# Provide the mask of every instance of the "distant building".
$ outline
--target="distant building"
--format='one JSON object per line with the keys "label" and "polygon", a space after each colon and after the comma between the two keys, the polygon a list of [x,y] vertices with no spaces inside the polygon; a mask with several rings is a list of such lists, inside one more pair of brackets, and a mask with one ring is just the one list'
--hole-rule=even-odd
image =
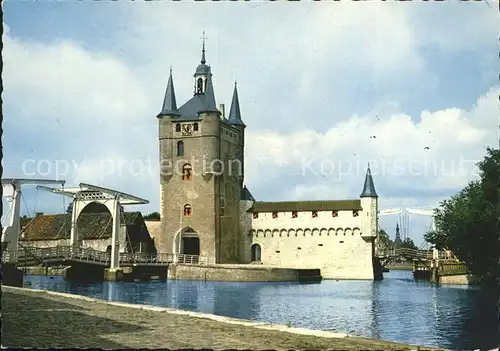
{"label": "distant building", "polygon": [[401,244],[402,242],[400,234],[399,222],[398,224],[397,222],[396,226],[396,230],[395,239],[394,243],[397,245]]}
{"label": "distant building", "polygon": [[241,115],[237,87],[235,83],[229,114],[226,118],[224,106],[217,107],[211,69],[206,63],[204,44],[201,59],[194,73],[193,96],[178,108],[171,71],[168,81],[163,105],[157,117],[159,125],[160,175],[160,222],[148,221],[147,225],[155,241],[158,252],[167,252],[200,255],[213,259],[218,263],[248,263],[255,261],[272,266],[294,268],[320,268],[323,278],[374,279],[373,261],[375,247],[374,243],[378,232],[378,197],[369,167],[366,173],[364,187],[359,199],[345,200],[285,202],[256,202],[244,183],[244,169],[245,126]]}

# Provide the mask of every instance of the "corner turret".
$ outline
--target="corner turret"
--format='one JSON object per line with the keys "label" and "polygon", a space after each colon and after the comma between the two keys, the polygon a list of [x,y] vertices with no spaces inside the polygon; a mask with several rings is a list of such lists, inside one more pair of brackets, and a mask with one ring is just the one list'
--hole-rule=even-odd
{"label": "corner turret", "polygon": [[167,86],[163,104],[162,109],[158,117],[169,116],[175,117],[179,117],[180,115],[179,111],[178,111],[176,102],[175,93],[172,76],[172,69],[170,69],[170,73]]}
{"label": "corner turret", "polygon": [[244,123],[241,118],[241,114],[240,109],[236,81],[235,83],[231,106],[228,120],[229,124],[233,125],[234,126],[239,126],[244,128],[246,127]]}
{"label": "corner turret", "polygon": [[371,173],[369,163],[368,165],[367,172],[365,178],[364,187],[362,192],[360,196],[360,198],[369,197],[374,198],[378,198],[378,196],[376,192],[373,180]]}

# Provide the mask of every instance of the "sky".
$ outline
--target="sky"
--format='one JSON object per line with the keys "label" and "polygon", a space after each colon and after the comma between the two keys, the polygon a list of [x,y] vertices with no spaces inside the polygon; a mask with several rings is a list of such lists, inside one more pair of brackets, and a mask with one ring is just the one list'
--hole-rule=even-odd
{"label": "sky", "polygon": [[[246,125],[245,182],[257,201],[357,199],[361,193],[368,161],[372,172],[381,210],[393,208],[433,208],[477,177],[476,162],[483,158],[487,146],[498,147],[498,50],[498,10],[486,2],[317,2],[284,3],[278,2],[101,2],[4,1],[3,57],[4,177],[66,179],[68,187],[83,182],[119,190],[150,200],[150,204],[126,210],[159,211],[158,126],[157,115],[160,111],[171,66],[179,107],[192,96],[194,71],[201,58],[201,34],[206,31],[206,58],[212,69],[216,100],[229,110],[234,84],[237,80],[242,118]],[[63,211],[69,200],[25,186],[22,213],[55,213]],[[428,216],[411,215],[408,234],[419,246],[431,220]],[[393,238],[398,215],[381,217],[380,225]]]}

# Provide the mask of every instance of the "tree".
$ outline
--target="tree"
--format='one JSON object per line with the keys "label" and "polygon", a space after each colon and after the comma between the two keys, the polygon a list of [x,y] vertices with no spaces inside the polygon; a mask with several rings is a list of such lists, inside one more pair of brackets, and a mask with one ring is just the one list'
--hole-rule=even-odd
{"label": "tree", "polygon": [[147,215],[144,215],[143,218],[145,220],[160,220],[160,214],[158,212],[154,212]]}
{"label": "tree", "polygon": [[394,244],[385,230],[381,229],[380,231],[379,229],[378,240],[378,246],[383,249],[392,248]]}
{"label": "tree", "polygon": [[411,238],[405,238],[402,242],[396,245],[399,248],[407,248],[411,249],[418,250],[418,247],[416,246]]}
{"label": "tree", "polygon": [[427,233],[424,238],[439,249],[449,248],[458,258],[466,263],[471,272],[479,277],[483,283],[489,283],[494,281],[496,275],[498,250],[498,220],[500,213],[499,197],[500,193],[499,181],[500,177],[500,149],[487,148],[487,153],[483,160],[477,164],[479,171],[479,179],[470,182],[462,191],[441,203],[435,214],[436,231]]}

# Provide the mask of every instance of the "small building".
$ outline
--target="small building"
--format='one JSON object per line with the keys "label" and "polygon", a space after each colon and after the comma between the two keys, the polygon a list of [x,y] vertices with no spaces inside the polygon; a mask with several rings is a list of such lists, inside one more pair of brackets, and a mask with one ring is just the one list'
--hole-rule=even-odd
{"label": "small building", "polygon": [[[61,214],[39,215],[34,218],[23,218],[21,224],[22,228],[19,243],[24,246],[39,248],[44,248],[70,245],[71,223],[71,213]],[[100,213],[81,213],[78,218],[77,225],[78,234],[81,241],[80,247],[87,247],[99,251],[111,251],[112,221],[112,215],[108,212],[102,212]],[[141,212],[122,212],[122,220],[119,237],[119,242],[120,252],[135,253],[156,253],[154,241],[149,234]]]}

